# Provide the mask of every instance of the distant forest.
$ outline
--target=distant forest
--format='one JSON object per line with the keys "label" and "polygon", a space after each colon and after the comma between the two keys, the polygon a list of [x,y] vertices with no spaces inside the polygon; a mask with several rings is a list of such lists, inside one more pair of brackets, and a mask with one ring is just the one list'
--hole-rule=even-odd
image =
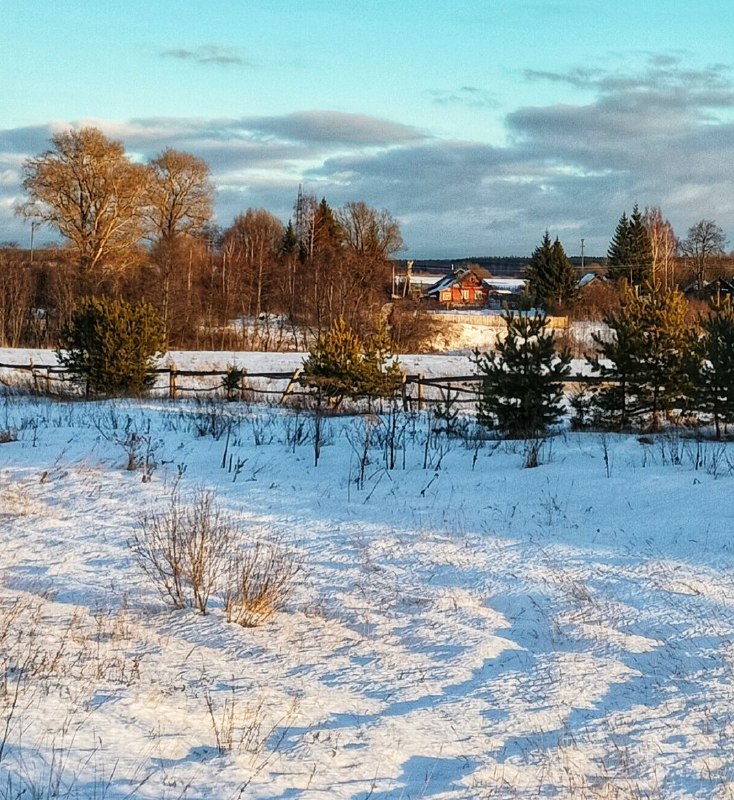
{"label": "distant forest", "polygon": [[[472,264],[480,266],[488,270],[494,275],[498,275],[519,277],[524,269],[530,262],[530,256],[475,256],[466,258],[444,259],[413,259],[413,271],[444,274],[453,267],[457,268]],[[588,256],[584,255],[584,266],[599,265],[604,263],[606,257],[600,256]],[[580,257],[568,257],[571,264],[580,269],[582,265]],[[395,262],[404,270],[407,266],[408,259],[399,259]]]}

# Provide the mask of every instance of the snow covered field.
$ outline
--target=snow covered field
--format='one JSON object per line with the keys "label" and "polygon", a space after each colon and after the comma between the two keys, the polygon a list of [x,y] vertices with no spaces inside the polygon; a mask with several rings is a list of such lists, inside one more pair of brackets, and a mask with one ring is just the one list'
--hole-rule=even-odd
{"label": "snow covered field", "polygon": [[[690,441],[674,433],[641,442],[634,436],[566,433],[547,443],[540,468],[523,470],[522,444],[466,443],[430,433],[424,414],[396,418],[395,469],[387,470],[389,420],[375,416],[326,418],[319,466],[314,466],[314,419],[282,409],[166,402],[55,402],[15,395],[0,402],[0,644],[0,798],[345,798],[734,798],[734,445]],[[219,507],[236,518],[246,541],[281,539],[301,565],[289,603],[260,627],[244,628],[226,621],[220,596],[212,597],[209,615],[170,609],[136,563],[128,546],[143,512],[165,508],[175,487],[185,501],[202,487],[215,490]],[[130,431],[150,458],[147,470],[127,470]],[[231,422],[230,440],[197,433]]]}

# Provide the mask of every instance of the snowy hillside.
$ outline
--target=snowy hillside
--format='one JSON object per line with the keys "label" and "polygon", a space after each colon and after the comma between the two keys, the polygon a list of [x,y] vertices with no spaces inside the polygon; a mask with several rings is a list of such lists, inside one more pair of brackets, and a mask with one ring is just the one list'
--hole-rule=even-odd
{"label": "snowy hillside", "polygon": [[[642,442],[631,436],[568,433],[545,444],[542,467],[524,470],[522,447],[479,440],[468,443],[430,433],[426,416],[327,418],[318,466],[314,465],[315,422],[308,415],[254,406],[148,402],[58,403],[10,395],[0,407],[0,675],[0,797],[157,798],[456,798],[734,798],[734,657],[733,446],[666,435]],[[227,622],[219,592],[212,593],[208,615],[170,608],[129,548],[144,514],[170,507],[172,492],[192,503],[202,488],[214,490],[221,513],[231,516],[244,543],[279,541],[299,566],[286,606],[255,628]]]}

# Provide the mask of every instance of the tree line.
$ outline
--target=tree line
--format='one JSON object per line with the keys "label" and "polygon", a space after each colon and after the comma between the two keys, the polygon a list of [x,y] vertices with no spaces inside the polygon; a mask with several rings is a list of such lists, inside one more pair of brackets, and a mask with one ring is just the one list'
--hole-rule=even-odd
{"label": "tree line", "polygon": [[[357,200],[333,209],[325,199],[299,194],[293,217],[286,225],[264,208],[250,208],[238,215],[228,228],[213,225],[213,188],[207,163],[191,154],[168,148],[145,164],[134,162],[121,143],[108,138],[95,127],[56,133],[47,151],[26,161],[23,168],[25,199],[15,210],[31,223],[31,232],[44,225],[61,235],[64,247],[26,251],[9,247],[0,250],[0,268],[6,277],[0,300],[0,339],[4,345],[55,346],[83,297],[108,295],[151,304],[165,322],[170,347],[223,348],[253,346],[265,327],[271,332],[273,315],[297,337],[304,330],[316,336],[340,317],[365,336],[378,330],[384,305],[391,300],[391,257],[404,247],[399,225],[390,213]],[[395,329],[408,339],[413,332],[398,320]]]}
{"label": "tree line", "polygon": [[[734,274],[732,260],[726,257],[725,248],[728,243],[723,229],[712,220],[703,219],[691,226],[683,240],[677,237],[669,220],[665,219],[659,207],[648,207],[642,213],[636,203],[630,215],[623,211],[612,236],[607,254],[605,276],[621,290],[623,285],[664,289],[686,286],[701,295],[712,278],[723,275],[730,279]],[[559,239],[552,241],[547,230],[540,245],[534,250],[526,271],[529,282],[528,302],[553,312],[567,312],[580,299],[579,272],[571,263]]]}
{"label": "tree line", "polygon": [[[299,193],[292,218],[286,224],[264,208],[248,208],[225,229],[213,225],[213,188],[208,164],[194,155],[169,148],[142,164],[99,130],[91,127],[54,134],[46,151],[25,161],[23,169],[24,200],[15,210],[30,222],[32,242],[37,228],[45,226],[60,234],[64,247],[39,249],[0,248],[0,345],[56,346],[83,298],[106,295],[151,305],[163,319],[171,348],[226,349],[277,346],[286,340],[303,349],[341,318],[364,339],[374,336],[389,313],[389,327],[396,350],[413,350],[429,339],[436,326],[411,300],[392,298],[392,259],[404,246],[399,226],[391,214],[358,200],[333,209],[326,200]],[[618,305],[622,284],[668,288],[687,280],[702,288],[717,273],[732,266],[725,258],[726,235],[714,221],[704,219],[692,226],[684,239],[678,239],[659,208],[640,210],[635,204],[630,215],[621,214],[607,253],[606,273],[614,289],[603,298],[603,312]],[[562,313],[579,308],[579,272],[568,259],[561,243],[546,232],[527,266],[527,304]]]}

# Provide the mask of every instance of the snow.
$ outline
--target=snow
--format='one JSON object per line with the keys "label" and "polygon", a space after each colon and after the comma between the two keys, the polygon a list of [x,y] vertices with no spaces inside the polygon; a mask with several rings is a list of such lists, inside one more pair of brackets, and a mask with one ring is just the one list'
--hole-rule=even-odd
{"label": "snow", "polygon": [[[522,443],[469,442],[432,435],[424,414],[398,417],[397,469],[385,469],[385,417],[326,417],[321,456],[315,467],[312,418],[280,408],[226,404],[213,411],[231,420],[229,452],[242,469],[221,468],[226,439],[196,435],[202,409],[190,402],[58,402],[10,394],[0,408],[0,429],[18,437],[0,445],[0,670],[0,784],[9,796],[47,797],[58,782],[60,796],[122,798],[502,798],[731,797],[734,789],[734,559],[732,548],[734,445],[690,440],[673,431],[645,443],[634,436],[567,432],[546,442],[539,469],[523,469]],[[246,538],[280,539],[300,560],[295,590],[286,607],[260,627],[244,628],[226,622],[219,596],[213,598],[208,616],[168,608],[132,556],[128,543],[143,512],[166,507],[174,488],[186,500],[201,486],[216,491],[218,505],[237,520]],[[127,468],[123,431],[136,431],[149,445],[157,465],[149,474]],[[367,434],[372,440],[362,486],[357,484],[360,457]],[[216,733],[225,734],[231,711],[233,744],[218,751]]]}
{"label": "snow", "polygon": [[483,279],[483,284],[487,287],[512,293],[521,293],[528,283],[526,279],[500,278],[492,277]]}

